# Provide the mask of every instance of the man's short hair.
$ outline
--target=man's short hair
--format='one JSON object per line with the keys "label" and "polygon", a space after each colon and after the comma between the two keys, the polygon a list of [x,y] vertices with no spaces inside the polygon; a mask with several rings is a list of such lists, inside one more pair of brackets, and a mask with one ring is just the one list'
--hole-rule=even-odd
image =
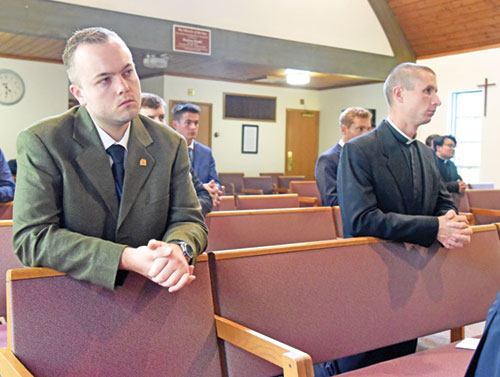
{"label": "man's short hair", "polygon": [[457,142],[455,137],[451,135],[443,135],[445,136],[440,136],[434,139],[434,151],[437,151],[437,146],[443,146],[446,139],[451,139],[454,143],[456,147],[457,143]]}
{"label": "man's short hair", "polygon": [[424,65],[406,62],[407,63],[402,63],[395,67],[388,76],[384,84],[384,94],[387,102],[390,107],[392,104],[393,89],[397,86],[401,85],[404,89],[410,90],[414,89],[415,77],[423,71],[426,71],[433,74],[435,76],[435,72],[430,68]]}
{"label": "man's short hair", "polygon": [[143,92],[141,95],[141,108],[144,108],[157,109],[161,106],[163,106],[164,110],[166,110],[166,102],[159,96],[155,94],[151,93]]}
{"label": "man's short hair", "polygon": [[427,146],[431,147],[432,145],[433,140],[434,140],[439,137],[441,136],[438,134],[432,134],[430,135],[426,138],[425,143]]}
{"label": "man's short hair", "polygon": [[130,52],[124,41],[113,31],[102,27],[93,27],[75,31],[72,36],[68,39],[62,56],[63,62],[67,72],[68,77],[71,83],[75,82],[74,62],[73,60],[76,49],[83,44],[101,44],[106,42],[110,39],[113,39],[122,44]]}
{"label": "man's short hair", "polygon": [[367,119],[371,120],[372,115],[370,111],[365,109],[361,107],[349,107],[342,112],[339,118],[339,124],[340,126],[344,125],[348,128],[350,128],[352,124],[353,124],[356,117],[362,118],[363,119]]}
{"label": "man's short hair", "polygon": [[179,122],[183,115],[183,114],[188,112],[191,113],[196,114],[200,114],[200,107],[191,103],[181,103],[183,104],[178,104],[173,107],[172,110],[172,120]]}

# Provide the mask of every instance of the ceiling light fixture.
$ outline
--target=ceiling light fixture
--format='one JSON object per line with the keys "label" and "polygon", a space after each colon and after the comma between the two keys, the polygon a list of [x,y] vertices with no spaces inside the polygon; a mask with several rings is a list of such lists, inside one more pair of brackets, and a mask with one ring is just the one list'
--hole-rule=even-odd
{"label": "ceiling light fixture", "polygon": [[305,85],[310,83],[310,73],[309,71],[305,71],[292,69],[286,69],[286,82],[291,85]]}

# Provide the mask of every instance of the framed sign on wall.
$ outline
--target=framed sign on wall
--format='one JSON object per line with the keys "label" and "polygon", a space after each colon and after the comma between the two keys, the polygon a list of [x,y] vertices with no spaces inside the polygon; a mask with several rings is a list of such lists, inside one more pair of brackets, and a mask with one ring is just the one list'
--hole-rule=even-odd
{"label": "framed sign on wall", "polygon": [[242,125],[242,153],[247,153],[258,154],[258,125]]}

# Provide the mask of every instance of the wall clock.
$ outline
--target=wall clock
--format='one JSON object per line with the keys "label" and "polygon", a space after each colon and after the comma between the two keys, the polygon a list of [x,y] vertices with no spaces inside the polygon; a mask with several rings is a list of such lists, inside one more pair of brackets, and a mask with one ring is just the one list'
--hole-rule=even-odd
{"label": "wall clock", "polygon": [[23,81],[21,77],[15,72],[11,70],[5,69],[0,69],[0,104],[8,105],[12,105],[20,101],[24,94],[25,90],[25,86]]}

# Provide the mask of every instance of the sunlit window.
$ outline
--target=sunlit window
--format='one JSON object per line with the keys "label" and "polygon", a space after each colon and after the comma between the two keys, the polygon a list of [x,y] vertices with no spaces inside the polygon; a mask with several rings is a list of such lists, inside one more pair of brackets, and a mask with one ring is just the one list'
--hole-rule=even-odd
{"label": "sunlit window", "polygon": [[480,182],[480,165],[482,130],[483,92],[479,90],[477,91],[470,91],[456,92],[452,93],[452,116],[451,133],[457,140],[457,147],[455,153],[454,161],[463,180],[468,183],[476,183]]}

